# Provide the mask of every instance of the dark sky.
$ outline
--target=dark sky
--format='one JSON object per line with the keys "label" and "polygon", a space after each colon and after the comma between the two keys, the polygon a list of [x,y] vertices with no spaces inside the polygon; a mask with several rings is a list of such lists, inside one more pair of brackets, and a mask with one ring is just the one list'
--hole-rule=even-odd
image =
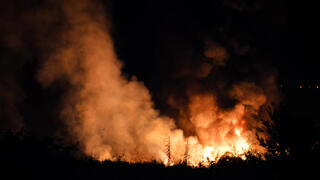
{"label": "dark sky", "polygon": [[202,39],[207,38],[217,40],[231,50],[230,41],[238,41],[244,44],[250,44],[251,50],[256,52],[254,53],[255,61],[266,61],[274,67],[278,69],[282,80],[310,79],[319,80],[317,57],[315,44],[317,33],[317,29],[316,25],[317,19],[315,5],[311,3],[302,3],[299,1],[249,1],[206,1],[182,2],[151,1],[127,2],[119,0],[114,2],[113,11],[115,41],[119,57],[126,62],[126,67],[128,71],[143,79],[154,78],[160,75],[162,79],[164,70],[168,72],[167,76],[177,69],[172,61],[178,61],[173,51],[186,51],[203,48]]}
{"label": "dark sky", "polygon": [[[214,79],[222,77],[232,81],[257,76],[253,65],[261,63],[271,68],[280,75],[279,81],[314,78],[312,67],[307,65],[301,66],[300,57],[304,59],[312,47],[305,35],[304,30],[294,29],[290,30],[291,25],[288,15],[289,4],[285,1],[195,1],[189,2],[179,1],[151,1],[127,2],[119,0],[113,3],[112,13],[113,23],[113,35],[119,58],[125,62],[124,72],[136,75],[138,79],[143,81],[151,91],[154,100],[161,110],[166,109],[165,98],[172,94],[179,96],[187,87],[184,86],[195,76],[184,72],[191,72],[198,68],[198,63],[206,61],[203,55],[207,40],[217,42],[227,50],[229,58],[225,67],[210,75]],[[289,55],[290,50],[299,54]],[[247,52],[243,54],[239,52],[247,48]],[[209,77],[206,83],[214,82]]]}

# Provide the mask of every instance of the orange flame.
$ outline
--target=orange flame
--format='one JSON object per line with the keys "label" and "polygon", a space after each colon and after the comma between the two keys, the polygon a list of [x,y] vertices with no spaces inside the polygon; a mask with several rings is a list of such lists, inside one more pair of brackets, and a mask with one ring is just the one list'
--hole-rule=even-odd
{"label": "orange flame", "polygon": [[[105,22],[103,11],[99,6],[88,0],[81,0],[82,4],[75,0],[64,2],[62,11],[71,28],[66,31],[62,31],[61,41],[69,46],[64,45],[48,58],[39,72],[39,81],[46,87],[63,78],[67,80],[72,87],[67,95],[62,114],[75,141],[80,142],[83,152],[101,161],[106,160],[116,160],[119,156],[122,160],[132,163],[156,160],[170,166],[186,160],[190,166],[208,165],[212,162],[217,162],[223,155],[228,154],[232,157],[238,157],[245,158],[244,154],[249,151],[263,153],[267,150],[258,143],[255,128],[263,126],[258,119],[246,117],[245,114],[257,116],[260,107],[266,103],[266,97],[263,90],[253,83],[245,82],[234,84],[227,96],[238,102],[231,111],[219,108],[214,94],[204,94],[190,93],[188,108],[190,114],[181,120],[189,124],[194,132],[193,136],[185,137],[183,128],[177,127],[174,120],[168,117],[160,116],[158,111],[154,109],[150,94],[146,87],[135,79],[128,80],[122,76],[121,69],[122,65],[114,52],[112,41],[108,31],[109,27]],[[170,142],[162,141],[169,136]],[[216,56],[216,50],[211,56]],[[250,111],[246,112],[245,105]],[[261,134],[266,138],[267,134]]]}

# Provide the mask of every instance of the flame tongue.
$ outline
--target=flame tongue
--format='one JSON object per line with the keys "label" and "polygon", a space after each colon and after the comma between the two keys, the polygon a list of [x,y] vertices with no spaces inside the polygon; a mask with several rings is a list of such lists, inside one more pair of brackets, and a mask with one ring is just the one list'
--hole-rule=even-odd
{"label": "flame tongue", "polygon": [[212,154],[214,149],[213,147],[208,146],[204,148],[203,153],[203,161],[214,161],[214,158]]}
{"label": "flame tongue", "polygon": [[[238,106],[235,111],[234,111],[229,114],[224,114],[224,117],[228,118],[232,115],[234,116],[230,121],[226,120],[220,121],[223,123],[219,126],[211,128],[210,131],[206,130],[206,134],[199,134],[198,137],[189,137],[190,141],[188,139],[184,139],[184,141],[189,141],[187,149],[189,158],[188,163],[193,166],[197,166],[201,164],[205,166],[209,166],[213,162],[217,162],[222,156],[227,155],[231,157],[239,157],[243,159],[246,158],[244,154],[249,151],[252,147],[249,142],[248,137],[248,133],[250,136],[250,131],[248,132],[246,131],[245,126],[244,112],[245,108],[242,106]],[[201,121],[205,118],[209,118],[213,116],[208,116],[204,113],[202,113],[195,122]],[[203,121],[208,122],[207,125],[210,126],[210,120],[206,119]],[[198,143],[199,137],[202,138],[202,143]],[[175,149],[176,144],[172,144],[172,149]],[[168,164],[168,159],[163,163]],[[170,155],[175,156],[176,152]],[[201,133],[202,128],[199,128]],[[257,146],[255,143],[253,147]],[[173,160],[174,163],[178,161]],[[207,145],[201,145],[203,143]]]}
{"label": "flame tongue", "polygon": [[243,129],[239,128],[241,129],[235,128],[235,133],[239,138],[241,135],[241,130]]}

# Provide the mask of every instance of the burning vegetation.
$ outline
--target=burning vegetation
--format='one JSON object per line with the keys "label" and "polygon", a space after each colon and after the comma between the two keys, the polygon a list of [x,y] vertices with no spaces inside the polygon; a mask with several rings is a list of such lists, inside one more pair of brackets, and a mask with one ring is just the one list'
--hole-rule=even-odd
{"label": "burning vegetation", "polygon": [[[253,82],[244,81],[236,83],[224,94],[236,102],[231,108],[225,109],[218,106],[217,97],[214,93],[189,90],[188,97],[187,114],[179,118],[181,121],[191,127],[192,135],[186,136],[184,127],[177,126],[174,119],[159,115],[158,110],[154,109],[150,94],[143,84],[134,78],[127,80],[121,73],[122,63],[118,60],[113,48],[113,44],[108,32],[109,28],[103,12],[98,6],[86,1],[79,3],[67,2],[62,4],[62,9],[65,15],[65,20],[72,28],[62,32],[60,42],[66,42],[66,46],[62,45],[52,53],[50,53],[39,72],[39,81],[46,87],[62,79],[67,80],[71,87],[64,102],[63,116],[75,141],[80,142],[82,150],[88,155],[102,161],[120,159],[131,163],[156,161],[169,165],[180,163],[184,161],[193,166],[215,162],[226,153],[232,157],[240,157],[245,159],[245,155],[248,151],[259,154],[263,154],[268,150],[261,146],[258,137],[265,141],[268,137],[265,125],[261,116],[261,112],[269,102],[264,89]],[[219,66],[223,65],[222,61],[227,59],[225,50],[215,45],[210,48],[211,53],[206,52],[210,57],[219,59]]]}
{"label": "burning vegetation", "polygon": [[[125,77],[121,71],[123,67],[115,52],[110,34],[111,22],[100,5],[88,0],[70,0],[57,3],[50,1],[59,11],[60,19],[55,19],[57,12],[46,9],[44,16],[40,16],[42,11],[36,13],[35,17],[49,27],[53,24],[60,22],[59,31],[50,38],[49,43],[45,41],[47,33],[39,33],[36,37],[41,46],[41,62],[38,69],[37,80],[44,88],[48,88],[63,84],[65,92],[61,105],[61,118],[66,126],[68,136],[58,132],[68,143],[79,144],[79,148],[88,156],[100,161],[110,160],[115,161],[119,159],[126,162],[135,163],[156,161],[169,166],[184,162],[191,166],[197,167],[201,164],[205,166],[218,162],[221,157],[227,156],[245,159],[248,152],[254,155],[262,156],[269,150],[261,142],[267,143],[269,137],[266,125],[272,125],[272,121],[269,116],[278,100],[276,95],[275,74],[259,72],[259,78],[230,80],[211,75],[220,68],[227,66],[227,61],[231,58],[225,48],[217,42],[203,41],[206,47],[202,55],[207,61],[198,63],[194,72],[189,69],[192,65],[186,65],[178,76],[188,77],[192,76],[193,82],[188,84],[183,92],[185,99],[182,103],[174,97],[168,97],[168,104],[178,110],[176,117],[166,116],[154,108],[150,93],[143,83],[133,77],[129,79]],[[209,87],[214,86],[213,90],[202,86],[201,81],[205,81]],[[220,104],[224,99],[229,102],[228,106]]]}

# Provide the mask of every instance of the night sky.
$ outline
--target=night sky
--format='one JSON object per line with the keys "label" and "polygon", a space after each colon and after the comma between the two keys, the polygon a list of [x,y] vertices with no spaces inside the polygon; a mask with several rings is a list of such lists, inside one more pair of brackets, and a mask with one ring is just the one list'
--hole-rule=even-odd
{"label": "night sky", "polygon": [[[225,45],[231,53],[232,51],[231,42],[236,41],[250,45],[254,61],[264,61],[270,64],[277,69],[282,80],[316,80],[320,78],[317,72],[317,63],[315,42],[317,38],[316,15],[315,5],[311,3],[303,3],[296,1],[287,2],[287,1],[214,1],[188,2],[143,1],[127,3],[120,1],[116,1],[113,6],[114,37],[119,56],[126,64],[128,71],[147,81],[153,77],[163,77],[163,71],[168,72],[166,76],[169,76],[179,68],[175,67],[171,64],[176,64],[180,65],[184,60],[177,60],[178,53],[185,53],[189,51],[201,51],[202,45],[202,39],[207,38],[216,40]],[[131,61],[128,59],[135,59]],[[149,68],[142,68],[145,66]]]}

